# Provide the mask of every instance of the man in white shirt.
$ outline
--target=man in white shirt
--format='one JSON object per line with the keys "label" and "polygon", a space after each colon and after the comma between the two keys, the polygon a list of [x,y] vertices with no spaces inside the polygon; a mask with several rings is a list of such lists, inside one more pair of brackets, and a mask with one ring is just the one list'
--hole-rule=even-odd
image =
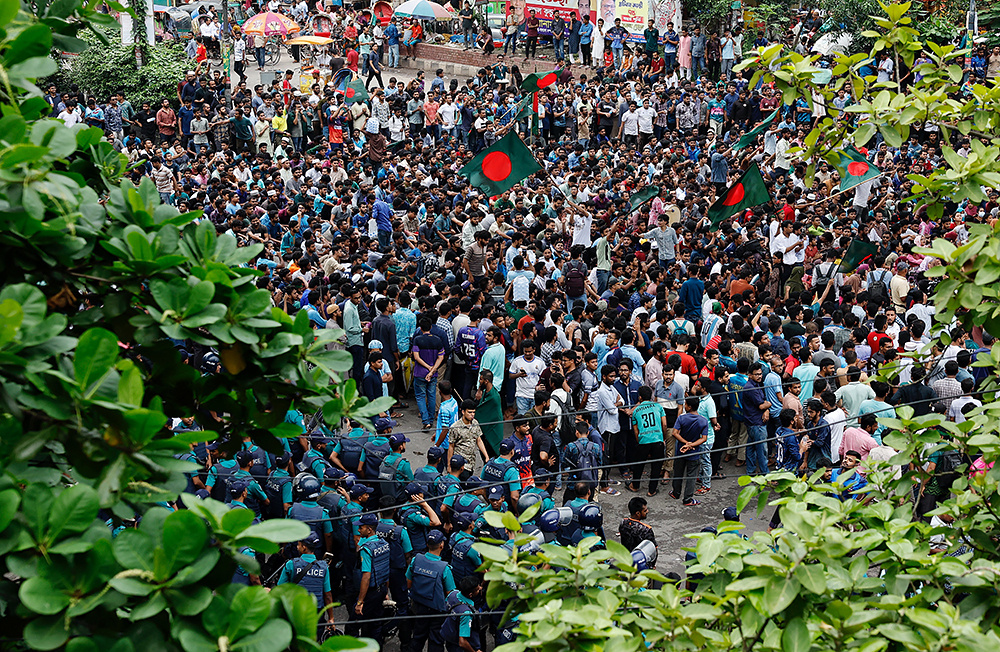
{"label": "man in white shirt", "polygon": [[638,118],[638,125],[640,136],[640,148],[652,138],[654,130],[654,122],[657,115],[656,110],[650,107],[648,99],[644,99],[642,103],[642,107],[636,111]]}
{"label": "man in white shirt", "polygon": [[773,246],[773,250],[782,256],[782,262],[788,269],[796,264],[800,252],[804,255],[804,241],[797,235],[793,233],[793,228],[794,224],[791,222],[784,222],[781,226],[781,233],[774,238]]}
{"label": "man in white shirt", "polygon": [[637,105],[634,101],[629,104],[629,110],[624,113],[621,118],[618,136],[628,146],[634,147],[638,144],[639,124],[639,117],[637,111]]}

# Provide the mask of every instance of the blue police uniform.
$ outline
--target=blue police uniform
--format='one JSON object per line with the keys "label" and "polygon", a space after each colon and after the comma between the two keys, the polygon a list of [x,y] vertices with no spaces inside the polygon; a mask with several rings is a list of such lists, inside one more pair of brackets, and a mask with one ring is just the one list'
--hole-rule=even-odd
{"label": "blue police uniform", "polygon": [[365,444],[370,440],[368,436],[361,428],[354,428],[347,435],[338,440],[334,447],[334,451],[337,455],[340,462],[347,471],[353,473],[359,473],[365,456],[364,449]]}
{"label": "blue police uniform", "polygon": [[[412,554],[412,545],[407,531],[405,527],[391,520],[380,519],[376,527],[376,536],[389,543],[389,563],[388,586],[392,599],[396,604],[396,616],[409,616],[409,592],[406,581],[406,571],[408,560],[408,555]],[[400,641],[404,650],[409,643],[410,621],[400,621]]]}
{"label": "blue police uniform", "polygon": [[268,518],[280,518],[284,517],[284,504],[292,504],[292,479],[288,472],[283,469],[275,469],[264,484],[264,492],[267,496],[269,503],[264,512]]}
{"label": "blue police uniform", "polygon": [[475,612],[475,607],[473,601],[465,597],[458,589],[449,593],[446,599],[446,607],[449,615],[442,624],[441,633],[448,652],[458,652],[462,649],[459,643],[460,637],[466,639],[474,650],[481,650],[481,641],[479,631],[473,628],[473,616]]}
{"label": "blue police uniform", "polygon": [[[248,484],[245,505],[255,513],[257,517],[261,517],[264,501],[268,498],[258,482],[249,471],[241,469],[232,474],[231,481],[239,479],[245,480]],[[227,502],[231,502],[231,497],[227,497]]]}
{"label": "blue police uniform", "polygon": [[213,499],[224,502],[228,496],[228,485],[234,473],[239,470],[239,466],[235,460],[224,460],[219,461],[210,468],[205,483],[210,492]]}
{"label": "blue police uniform", "polygon": [[574,545],[582,539],[582,533],[579,521],[579,514],[581,509],[590,503],[586,499],[578,497],[566,503],[566,506],[572,510],[573,516],[571,523],[560,530],[559,535],[559,542],[563,545]]}
{"label": "blue police uniform", "polygon": [[287,561],[284,566],[277,584],[291,583],[298,576],[302,576],[296,583],[307,591],[315,599],[317,610],[324,607],[324,593],[331,592],[328,568],[327,562],[318,559],[314,554],[303,554],[299,558]]}
{"label": "blue police uniform", "polygon": [[[358,584],[360,588],[361,577],[365,572],[370,574],[368,587],[364,601],[361,615],[356,614],[353,603],[349,609],[350,621],[380,619],[383,615],[383,603],[385,599],[391,570],[391,544],[377,535],[361,538],[358,543],[359,567],[357,575]],[[383,625],[380,621],[361,624],[361,635],[375,639],[381,646]]]}
{"label": "blue police uniform", "polygon": [[365,457],[363,462],[364,474],[366,478],[377,478],[382,461],[391,453],[391,449],[388,438],[381,436],[377,436],[364,444],[364,449]]}
{"label": "blue police uniform", "polygon": [[410,505],[400,510],[400,517],[409,535],[413,552],[417,553],[426,552],[427,548],[426,536],[427,532],[431,527],[431,521],[420,505]]}
{"label": "blue police uniform", "polygon": [[306,523],[314,533],[316,533],[320,541],[320,545],[318,549],[320,554],[325,553],[325,534],[332,533],[332,527],[326,510],[314,501],[300,501],[292,504],[288,512],[288,518],[299,520]]}
{"label": "blue police uniform", "polygon": [[481,555],[471,546],[477,541],[473,535],[463,531],[457,531],[450,536],[450,545],[452,554],[451,563],[452,572],[456,583],[461,581],[465,577],[473,575],[483,562]]}
{"label": "blue police uniform", "polygon": [[[407,571],[407,579],[411,580],[410,593],[413,615],[425,615],[442,614],[447,610],[446,595],[455,589],[454,579],[450,568],[438,555],[429,552],[416,554]],[[413,650],[422,650],[426,641],[429,652],[443,652],[444,642],[441,633],[441,624],[438,618],[416,618],[411,641]]]}
{"label": "blue police uniform", "polygon": [[485,464],[482,471],[481,477],[487,484],[492,485],[503,482],[506,499],[511,499],[512,492],[521,490],[520,475],[517,466],[510,460],[503,457],[496,457]]}

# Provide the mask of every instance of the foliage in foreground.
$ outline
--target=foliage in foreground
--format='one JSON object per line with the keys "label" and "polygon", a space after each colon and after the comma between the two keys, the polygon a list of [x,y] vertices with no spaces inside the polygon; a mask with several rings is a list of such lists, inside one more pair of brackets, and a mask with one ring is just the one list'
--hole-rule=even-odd
{"label": "foliage in foreground", "polygon": [[[589,553],[586,541],[573,550],[544,544],[538,554],[511,554],[485,543],[476,544],[488,562],[488,603],[518,615],[518,638],[504,652],[600,649],[613,652],[690,649],[804,652],[811,650],[950,650],[998,650],[1000,619],[1000,470],[992,466],[1000,457],[1000,402],[995,401],[1000,342],[975,363],[991,370],[982,408],[959,426],[934,414],[914,419],[912,408],[900,408],[885,442],[900,451],[889,464],[874,464],[862,495],[852,495],[840,484],[824,484],[819,477],[801,478],[782,472],[743,481],[739,510],[755,502],[757,516],[770,517],[775,506],[780,506],[782,527],[743,538],[740,523],[722,523],[718,534],[694,533],[690,549],[698,556],[687,572],[701,577],[691,591],[668,583],[662,590],[648,590],[650,580],[666,580],[654,571],[636,571],[628,551],[612,540],[605,549]],[[983,201],[982,187],[1000,186],[1000,88],[976,86],[961,94],[960,53],[950,46],[925,45],[933,62],[918,69],[924,80],[901,93],[896,81],[876,85],[859,74],[870,54],[837,57],[831,84],[815,84],[816,61],[770,47],[751,56],[747,66],[774,65],[764,81],[774,81],[786,104],[801,98],[829,106],[841,87],[858,99],[845,113],[820,119],[799,153],[802,159],[835,161],[844,139],[872,147],[881,139],[896,147],[928,121],[942,129],[945,144],[955,132],[971,137],[972,155],[962,159],[946,144],[943,163],[928,175],[909,175],[903,195],[935,217],[964,200]],[[960,248],[942,239],[919,251],[941,261],[926,274],[936,280],[934,339],[949,345],[947,329],[957,320],[968,331],[977,326],[1000,338],[1000,226],[971,225],[969,242]],[[970,459],[982,454],[988,472],[954,482],[952,497],[931,513],[943,516],[932,525],[915,519],[911,490],[925,474],[920,470],[896,475],[895,469],[912,463],[921,470],[933,451],[955,447]],[[889,18],[875,18],[882,31],[868,34],[879,49],[911,65],[922,46],[902,4],[883,7]]]}
{"label": "foliage in foreground", "polygon": [[[295,520],[250,524],[250,512],[228,511],[224,504],[185,497],[190,510],[172,513],[157,504],[177,498],[195,464],[174,458],[197,442],[222,436],[235,451],[247,436],[272,453],[280,448],[279,438],[301,434],[284,419],[289,409],[321,414],[334,425],[346,414],[363,420],[387,408],[385,399],[370,404],[339,374],[351,366],[349,353],[329,349],[338,332],[312,329],[304,311],[293,318],[271,306],[269,292],[254,286],[259,273],[250,265],[260,248],[242,248],[195,212],[184,214],[162,203],[149,178],[138,187],[121,179],[127,164],[96,129],[43,118],[49,110],[34,80],[55,71],[49,50],[83,51],[87,44],[79,33],[114,20],[75,0],[21,6],[17,0],[0,0],[0,323],[0,605],[5,639],[38,650],[65,648],[77,652],[182,649],[188,652],[315,650],[317,613],[313,599],[296,585],[275,590],[230,585],[237,564],[256,572],[256,561],[239,553],[247,547],[266,553],[304,536],[308,528]],[[219,351],[224,372],[204,375],[183,362],[175,342],[184,340]],[[97,518],[101,508],[122,520],[142,514],[141,525],[112,539],[109,527]],[[208,430],[175,437],[165,428],[168,418],[195,415]],[[371,646],[345,636],[329,640],[324,649]]]}

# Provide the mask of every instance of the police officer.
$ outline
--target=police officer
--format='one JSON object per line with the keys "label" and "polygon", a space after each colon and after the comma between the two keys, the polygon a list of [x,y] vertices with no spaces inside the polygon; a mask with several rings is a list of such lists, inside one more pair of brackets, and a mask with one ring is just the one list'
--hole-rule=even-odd
{"label": "police officer", "polygon": [[417,618],[414,624],[410,650],[414,652],[422,652],[426,643],[429,652],[443,652],[444,642],[441,633],[441,622],[436,616],[445,613],[447,608],[446,596],[456,588],[450,567],[441,558],[446,536],[439,530],[428,531],[427,538],[428,552],[416,554],[406,573],[410,594],[413,614],[419,616],[431,616],[427,618]]}
{"label": "police officer", "polygon": [[366,479],[374,479],[378,478],[380,467],[383,461],[391,452],[388,436],[396,425],[396,421],[388,418],[376,418],[374,422],[376,433],[375,437],[369,440],[364,446],[365,457],[363,464],[363,474]]}
{"label": "police officer", "polygon": [[448,497],[461,491],[462,485],[460,477],[464,470],[467,461],[461,454],[455,454],[450,458],[449,473],[438,477],[434,484],[434,494],[442,498],[440,511],[443,522],[449,522],[450,518],[449,511],[450,509]]}
{"label": "police officer", "polygon": [[515,505],[520,495],[521,489],[520,475],[517,467],[512,461],[514,450],[513,443],[508,439],[504,439],[499,446],[499,455],[486,463],[483,468],[481,476],[485,483],[492,485],[503,482],[502,488],[504,489],[506,499]]}
{"label": "police officer", "polygon": [[[377,621],[361,623],[360,632],[362,636],[374,639],[382,646],[382,626],[383,604],[387,593],[391,563],[390,543],[375,535],[378,519],[375,514],[368,513],[360,516],[358,522],[360,537],[358,544],[360,579],[357,599],[350,613],[350,620]],[[357,637],[357,626],[352,626],[347,633]]]}
{"label": "police officer", "polygon": [[414,480],[414,475],[409,461],[405,458],[406,444],[410,439],[401,434],[393,434],[388,437],[391,451],[385,458],[380,466],[378,479],[382,496],[392,498],[395,503],[401,503],[405,501],[405,486]]}
{"label": "police officer", "polygon": [[292,478],[287,469],[291,459],[291,454],[286,452],[277,458],[275,468],[266,481],[263,488],[268,500],[264,513],[267,518],[284,518],[293,501],[292,488]]}
{"label": "police officer", "polygon": [[479,630],[473,626],[473,618],[475,611],[475,602],[482,592],[482,582],[477,576],[473,575],[462,578],[457,582],[458,588],[450,592],[446,598],[446,604],[448,615],[441,627],[441,633],[444,640],[447,652],[481,652],[481,636]]}
{"label": "police officer", "polygon": [[595,536],[600,537],[600,542],[592,546],[591,549],[602,547],[605,539],[603,528],[603,518],[602,511],[599,504],[594,503],[589,503],[581,508],[577,516],[578,521],[580,526],[576,534],[571,541],[574,545],[587,538]]}
{"label": "police officer", "polygon": [[586,506],[591,504],[590,499],[592,494],[592,490],[589,484],[585,482],[578,482],[573,485],[573,491],[576,497],[566,503],[566,507],[570,508],[573,516],[571,523],[563,527],[561,531],[560,543],[564,545],[573,545],[579,542],[580,538],[580,511]]}
{"label": "police officer", "polygon": [[332,554],[336,561],[331,565],[331,580],[334,591],[339,593],[341,587],[345,585],[346,576],[345,563],[349,551],[348,536],[350,525],[345,519],[340,518],[349,501],[349,494],[341,485],[343,478],[347,475],[340,469],[331,467],[327,469],[323,482],[323,488],[316,502],[326,510],[330,519],[332,546],[328,551]]}
{"label": "police officer", "polygon": [[[302,586],[314,599],[318,610],[333,603],[328,566],[326,562],[317,558],[316,554],[320,546],[320,538],[314,533],[310,533],[306,538],[298,543],[299,557],[285,562],[277,584],[293,583]],[[327,620],[331,612],[327,610],[321,618],[321,622]]]}
{"label": "police officer", "polygon": [[560,528],[560,516],[559,507],[542,512],[538,519],[538,526],[545,538],[545,543],[560,545],[558,539],[558,535]]}
{"label": "police officer", "polygon": [[477,541],[472,532],[477,517],[474,513],[457,511],[453,513],[452,520],[454,531],[450,538],[451,558],[450,563],[455,581],[460,584],[462,579],[471,575],[475,575],[477,570],[483,563],[482,556],[471,546]]}
{"label": "police officer", "polygon": [[452,514],[456,512],[475,512],[486,505],[484,499],[486,494],[485,483],[479,476],[471,476],[463,483],[464,491],[460,493],[451,493],[443,499],[443,505],[449,509]]}
{"label": "police officer", "polygon": [[352,429],[348,433],[337,441],[329,457],[333,465],[348,473],[361,474],[363,469],[364,455],[364,447],[370,439],[369,435],[363,430],[358,422],[351,420]]}
{"label": "police officer", "polygon": [[415,481],[426,487],[433,486],[434,482],[441,473],[439,466],[445,454],[444,448],[433,446],[427,450],[427,465],[417,470],[414,474],[414,481]]}
{"label": "police officer", "polygon": [[319,480],[310,476],[304,476],[298,484],[299,496],[299,501],[292,504],[288,511],[288,518],[299,520],[306,523],[315,534],[319,542],[317,550],[321,554],[327,550],[332,549],[332,528],[327,511],[316,502],[320,494],[321,488]]}
{"label": "police officer", "polygon": [[[396,604],[396,616],[409,616],[409,595],[406,580],[406,570],[413,556],[412,545],[406,528],[396,522],[397,508],[392,496],[384,496],[380,501],[380,518],[376,527],[376,535],[389,543],[390,549],[389,591],[392,599]],[[407,648],[410,641],[411,622],[407,619],[400,620],[399,633],[401,648]]]}
{"label": "police officer", "polygon": [[[245,479],[237,479],[230,483],[229,493],[230,497],[229,509],[250,510],[246,503],[250,481]],[[253,575],[242,565],[237,562],[237,567],[232,578],[231,582],[235,584],[252,585],[260,585],[261,581],[259,575]],[[237,551],[243,555],[256,559],[256,552],[248,546],[243,546]],[[259,519],[255,517],[253,522],[258,523]]]}
{"label": "police officer", "polygon": [[250,469],[251,474],[255,477],[267,477],[271,466],[271,461],[273,457],[254,443],[249,435],[242,436],[243,442],[242,446],[244,451],[248,452],[252,455],[253,459]]}
{"label": "police officer", "polygon": [[328,465],[326,458],[326,451],[327,447],[332,441],[330,438],[322,435],[314,435],[309,438],[309,449],[304,452],[299,469],[304,471],[307,470],[311,472],[318,478],[322,480]]}
{"label": "police officer", "polygon": [[542,503],[535,517],[528,522],[535,522],[537,516],[546,511],[555,507],[555,503],[549,491],[551,484],[551,475],[548,471],[539,469],[534,473],[534,485],[524,490],[518,502],[518,506],[517,510],[520,515],[528,505],[522,506],[521,499],[527,496],[537,496],[537,500]]}
{"label": "police officer", "polygon": [[498,486],[493,486],[488,489],[487,498],[488,504],[480,515],[482,517],[477,524],[478,529],[488,537],[500,540],[506,540],[505,530],[502,528],[495,528],[487,524],[486,520],[484,516],[485,512],[492,511],[503,513],[509,511],[508,506],[505,500],[505,493],[502,487]]}
{"label": "police officer", "polygon": [[231,477],[239,468],[236,460],[232,459],[228,450],[219,449],[219,442],[214,442],[207,447],[210,452],[217,460],[209,469],[205,484],[213,499],[225,502],[228,496],[228,483]]}
{"label": "police officer", "polygon": [[263,511],[269,504],[269,499],[260,485],[250,472],[250,468],[254,465],[255,459],[249,451],[243,450],[236,453],[236,462],[240,468],[231,475],[231,482],[243,479],[247,484],[246,506],[254,512],[258,518],[262,516]]}
{"label": "police officer", "polygon": [[429,530],[441,526],[441,521],[438,515],[432,508],[424,496],[424,488],[416,482],[412,482],[405,488],[412,504],[404,507],[400,510],[400,517],[410,536],[414,554],[428,551],[426,537]]}

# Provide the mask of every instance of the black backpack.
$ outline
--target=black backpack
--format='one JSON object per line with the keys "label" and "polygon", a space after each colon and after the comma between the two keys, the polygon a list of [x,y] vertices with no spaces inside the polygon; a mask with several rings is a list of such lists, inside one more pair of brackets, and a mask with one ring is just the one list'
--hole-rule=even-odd
{"label": "black backpack", "polygon": [[935,468],[935,475],[934,479],[939,489],[945,492],[949,491],[954,483],[960,475],[959,468],[967,462],[960,451],[954,450],[943,451],[939,462]]}
{"label": "black backpack", "polygon": [[378,478],[381,486],[379,488],[382,496],[391,496],[396,504],[404,502],[404,483],[399,480],[399,468],[401,464],[405,459],[401,454],[393,463],[389,463],[383,460],[379,468]]}
{"label": "black backpack", "polygon": [[598,468],[601,464],[599,451],[595,452],[597,445],[588,439],[583,441],[575,440],[566,447],[572,447],[578,452],[576,456],[565,455],[575,473],[578,481],[587,483],[594,487],[598,484],[600,472]]}
{"label": "black backpack", "polygon": [[556,402],[560,409],[560,416],[558,417],[560,424],[558,431],[562,442],[572,442],[575,438],[575,428],[574,426],[575,420],[571,414],[573,409],[556,396],[551,394],[550,398]]}
{"label": "black backpack", "polygon": [[582,261],[570,261],[568,264],[569,268],[565,276],[566,292],[568,296],[575,297],[583,296],[585,293],[585,284],[586,276],[583,270],[584,268]]}
{"label": "black backpack", "polygon": [[887,305],[890,300],[889,288],[885,279],[888,274],[887,270],[882,270],[883,272],[881,276],[873,280],[868,289],[869,298],[874,301]]}

